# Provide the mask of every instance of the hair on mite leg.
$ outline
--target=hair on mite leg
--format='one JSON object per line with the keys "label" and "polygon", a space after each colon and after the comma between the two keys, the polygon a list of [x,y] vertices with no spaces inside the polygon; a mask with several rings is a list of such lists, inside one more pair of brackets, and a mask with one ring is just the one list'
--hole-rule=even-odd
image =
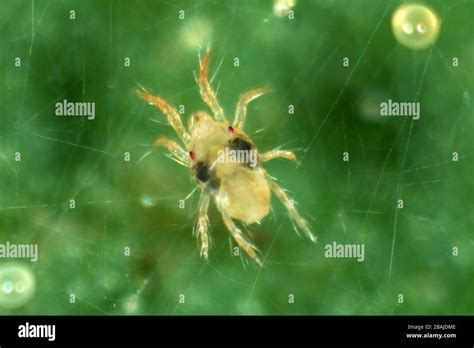
{"label": "hair on mite leg", "polygon": [[202,192],[201,194],[199,206],[198,211],[198,219],[197,224],[195,228],[195,233],[197,240],[201,242],[201,249],[200,253],[201,257],[204,257],[207,261],[208,257],[209,251],[211,244],[211,240],[209,230],[209,222],[207,213],[209,208],[210,198],[206,193]]}
{"label": "hair on mite leg", "polygon": [[239,247],[260,266],[262,266],[262,262],[260,260],[257,255],[258,251],[258,248],[246,238],[242,232],[235,224],[227,213],[218,207],[218,208],[221,213],[222,218],[228,230]]}
{"label": "hair on mite leg", "polygon": [[306,237],[310,239],[313,243],[317,243],[317,238],[311,231],[311,227],[307,221],[301,216],[295,206],[294,202],[288,196],[284,189],[274,182],[274,181],[267,173],[267,180],[269,181],[270,187],[272,191],[282,203],[288,211],[290,219],[297,234],[300,229],[304,233]]}
{"label": "hair on mite leg", "polygon": [[[250,265],[249,258],[245,252],[241,252],[240,255],[240,260],[242,265],[244,269],[248,269]],[[262,267],[262,265],[258,265],[261,267]]]}
{"label": "hair on mite leg", "polygon": [[197,77],[197,83],[199,87],[201,97],[204,101],[209,107],[213,113],[216,121],[221,122],[226,121],[223,110],[219,103],[218,103],[216,95],[212,88],[208,78],[209,72],[209,67],[211,59],[210,51],[208,47],[204,56],[199,63],[199,71]]}
{"label": "hair on mite leg", "polygon": [[[222,57],[219,62],[219,63],[212,76],[210,80],[210,84],[212,84],[218,73],[223,63],[224,59],[224,57]],[[220,83],[216,89],[216,94],[218,94],[219,87]]]}
{"label": "hair on mite leg", "polygon": [[238,248],[238,257],[243,268],[245,269],[249,266],[249,262],[247,256],[246,258],[246,253],[242,251],[242,250],[238,245],[233,238],[234,237],[229,236],[228,238],[230,253],[231,255],[236,256],[235,253],[235,248]]}
{"label": "hair on mite leg", "polygon": [[174,141],[162,136],[156,139],[153,144],[154,147],[158,147],[162,146],[166,148],[169,152],[171,154],[171,158],[184,166],[188,166],[189,164],[189,157],[187,152],[179,145]]}

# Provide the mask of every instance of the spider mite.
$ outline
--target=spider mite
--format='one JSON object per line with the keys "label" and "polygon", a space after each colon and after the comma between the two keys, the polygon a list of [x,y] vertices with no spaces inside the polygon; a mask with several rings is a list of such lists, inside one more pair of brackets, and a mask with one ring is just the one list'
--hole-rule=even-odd
{"label": "spider mite", "polygon": [[[248,104],[268,91],[266,87],[254,89],[242,94],[237,102],[235,116],[233,122],[229,123],[210,83],[209,78],[210,51],[208,50],[199,63],[199,70],[196,80],[199,87],[200,95],[212,112],[212,116],[204,111],[194,112],[189,119],[188,130],[186,130],[176,109],[159,96],[152,95],[143,89],[137,91],[138,96],[161,110],[179,137],[182,145],[165,137],[155,139],[154,146],[163,146],[169,151],[172,158],[182,165],[189,167],[190,171],[201,191],[197,224],[194,231],[201,244],[201,256],[207,258],[210,246],[209,222],[207,213],[211,198],[220,212],[224,224],[239,247],[258,264],[263,265],[257,255],[258,250],[235,224],[234,220],[249,224],[258,222],[269,214],[272,191],[286,208],[296,231],[301,230],[311,241],[316,242],[317,238],[311,232],[309,223],[301,216],[284,190],[274,182],[272,178],[261,165],[275,158],[284,158],[295,161],[296,157],[292,151],[276,150],[260,153],[244,130]],[[242,161],[218,161],[223,151],[234,151],[242,153],[253,151],[257,153],[257,164],[252,166]]]}

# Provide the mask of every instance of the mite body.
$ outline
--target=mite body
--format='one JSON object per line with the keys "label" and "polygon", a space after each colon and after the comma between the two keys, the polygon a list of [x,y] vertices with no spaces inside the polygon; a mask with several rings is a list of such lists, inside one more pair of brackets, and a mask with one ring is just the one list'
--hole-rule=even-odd
{"label": "mite body", "polygon": [[214,201],[222,216],[223,221],[236,243],[256,262],[261,265],[257,252],[257,248],[250,242],[232,220],[250,224],[258,222],[269,214],[272,192],[286,207],[296,231],[300,230],[315,243],[316,237],[311,233],[309,224],[301,216],[283,189],[275,183],[262,166],[264,162],[277,158],[297,159],[293,152],[281,150],[275,150],[260,154],[248,135],[243,130],[247,113],[247,104],[267,92],[269,88],[260,88],[249,91],[241,95],[237,104],[234,120],[231,125],[227,120],[208,79],[208,72],[211,52],[207,51],[200,63],[199,73],[196,78],[202,98],[212,111],[213,117],[203,111],[193,113],[189,120],[187,132],[176,109],[161,98],[150,94],[144,90],[137,91],[138,95],[161,110],[180,138],[183,146],[165,137],[160,137],[154,142],[154,146],[163,146],[168,149],[172,158],[181,164],[189,167],[191,173],[201,190],[201,196],[195,233],[201,242],[201,255],[207,258],[210,246],[209,225],[207,214],[210,200]]}
{"label": "mite body", "polygon": [[[252,167],[249,162],[251,150],[257,153],[256,148],[246,136],[224,122],[217,122],[208,116],[201,116],[191,122],[191,139],[187,150],[192,154],[190,164],[191,172],[201,189],[214,199],[218,207],[228,213],[231,218],[250,224],[257,222],[268,214],[270,205],[270,188],[264,172],[259,165]],[[223,153],[233,153],[236,158],[240,153],[242,157],[240,161],[223,158]]]}

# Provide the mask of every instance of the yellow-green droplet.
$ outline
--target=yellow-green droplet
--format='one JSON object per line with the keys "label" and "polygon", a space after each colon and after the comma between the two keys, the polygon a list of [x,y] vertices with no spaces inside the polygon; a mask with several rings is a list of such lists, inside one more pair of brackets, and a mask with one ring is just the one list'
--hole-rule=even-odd
{"label": "yellow-green droplet", "polygon": [[200,47],[206,47],[212,40],[212,26],[204,17],[199,19],[192,19],[186,20],[181,32],[181,40],[184,45],[187,48],[194,50],[198,49]]}
{"label": "yellow-green droplet", "polygon": [[132,295],[124,301],[123,306],[123,308],[126,314],[133,314],[137,312],[139,310],[140,306],[139,300],[137,295]]}
{"label": "yellow-green droplet", "polygon": [[394,13],[391,22],[394,35],[397,41],[402,45],[411,49],[423,49],[432,45],[436,40],[438,36],[440,27],[440,21],[436,13],[426,6],[424,5],[411,3],[413,4],[404,4],[398,7]]}
{"label": "yellow-green droplet", "polygon": [[36,285],[35,278],[31,270],[25,266],[14,263],[8,263],[0,266],[0,308],[11,309],[20,307],[27,303],[34,295]]}
{"label": "yellow-green droplet", "polygon": [[274,0],[273,9],[273,11],[275,15],[280,17],[284,17],[288,16],[290,11],[296,4],[296,0]]}

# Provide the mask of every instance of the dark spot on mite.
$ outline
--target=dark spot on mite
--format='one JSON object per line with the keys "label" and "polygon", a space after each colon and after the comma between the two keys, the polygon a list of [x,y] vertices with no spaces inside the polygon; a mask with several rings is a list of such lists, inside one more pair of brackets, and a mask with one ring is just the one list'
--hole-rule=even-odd
{"label": "dark spot on mite", "polygon": [[212,190],[218,190],[220,186],[220,182],[218,178],[212,175],[208,183],[209,188]]}
{"label": "dark spot on mite", "polygon": [[210,178],[209,168],[206,162],[198,162],[194,168],[195,168],[195,174],[197,179],[202,182],[207,182]]}
{"label": "dark spot on mite", "polygon": [[253,148],[252,144],[245,140],[245,139],[237,137],[237,138],[232,139],[229,143],[230,150],[234,150],[238,151],[240,150],[249,151]]}
{"label": "dark spot on mite", "polygon": [[[229,150],[237,152],[247,152],[248,155],[250,155],[250,151],[254,151],[254,145],[242,138],[238,137],[235,138],[229,141]],[[249,162],[242,162],[242,165],[250,169],[254,169],[256,167],[252,167]]]}
{"label": "dark spot on mite", "polygon": [[196,163],[196,164],[193,168],[195,177],[201,182],[203,183],[207,183],[208,187],[213,190],[215,190],[219,189],[220,183],[219,179],[216,177],[214,171],[210,170],[209,166],[207,162],[202,162],[203,161]]}

